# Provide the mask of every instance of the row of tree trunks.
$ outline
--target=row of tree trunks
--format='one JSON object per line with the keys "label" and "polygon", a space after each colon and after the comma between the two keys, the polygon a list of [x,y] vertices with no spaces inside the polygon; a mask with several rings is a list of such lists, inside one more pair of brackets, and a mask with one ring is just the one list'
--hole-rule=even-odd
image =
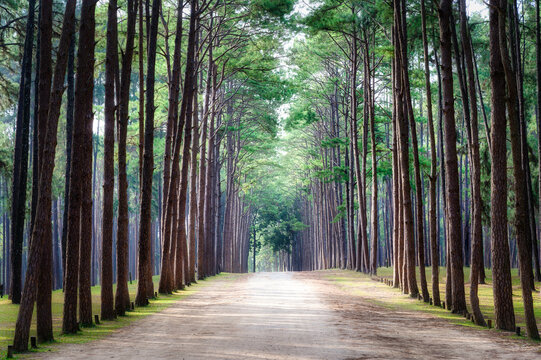
{"label": "row of tree trunks", "polygon": [[115,307],[116,315],[123,316],[130,305],[128,286],[128,246],[129,224],[128,199],[127,164],[127,152],[126,154],[129,111],[129,100],[131,77],[132,63],[134,48],[135,29],[137,12],[137,1],[133,0],[128,0],[127,5],[128,21],[127,19],[126,47],[122,61],[122,66],[120,76],[120,91],[118,109],[118,122],[117,126],[118,136],[118,208],[116,256],[117,278],[117,286],[115,296]]}
{"label": "row of tree trunks", "polygon": [[[57,139],[57,128],[64,88],[64,81],[67,65],[68,53],[75,22],[75,0],[67,1],[65,11],[61,37],[58,49],[58,59],[55,67],[54,78],[52,78],[51,44],[52,28],[52,2],[41,1],[41,6],[40,57],[44,66],[40,70],[40,96],[39,112],[40,122],[45,126],[40,126],[39,131],[46,132],[40,136],[43,146],[40,159],[41,166],[40,171],[36,218],[32,230],[32,235],[30,243],[29,258],[21,304],[18,315],[15,332],[14,347],[16,351],[25,351],[28,346],[28,340],[32,315],[35,301],[37,300],[37,328],[39,341],[53,340],[51,306],[52,268],[51,193],[55,154]],[[90,114],[92,101],[90,96]]]}
{"label": "row of tree trunks", "polygon": [[451,284],[452,297],[451,310],[456,313],[466,312],[463,269],[460,204],[458,167],[456,143],[456,130],[453,87],[451,18],[452,14],[452,2],[448,0],[442,0],[439,5],[438,13],[440,28],[440,38],[442,85],[444,134],[446,191],[448,224],[447,228],[449,233],[448,240],[450,272],[446,282]]}
{"label": "row of tree trunks", "polygon": [[[164,159],[163,188],[163,207],[162,230],[163,238],[161,272],[159,287],[159,292],[164,294],[173,292],[174,287],[174,264],[176,245],[176,231],[177,217],[176,219],[178,180],[178,164],[172,161],[172,146],[173,136],[178,128],[178,111],[180,86],[182,31],[182,19],[183,1],[180,1],[177,19],[173,63],[172,76],[169,83],[169,102],[166,132],[166,139]],[[176,160],[178,162],[178,153]],[[173,181],[174,185],[170,185]]]}
{"label": "row of tree trunks", "polygon": [[146,86],[147,94],[144,149],[141,192],[139,236],[139,256],[138,260],[139,268],[139,277],[137,293],[135,303],[139,306],[144,306],[148,304],[148,299],[154,296],[154,289],[152,280],[151,239],[151,221],[152,199],[152,181],[154,169],[154,152],[153,148],[154,138],[154,100],[155,72],[157,41],[158,25],[161,2],[160,0],[153,0],[152,7],[151,25],[149,31],[148,53]]}
{"label": "row of tree trunks", "polygon": [[398,199],[398,207],[401,213],[400,226],[398,234],[399,241],[404,244],[400,246],[398,256],[402,258],[402,273],[400,286],[403,292],[417,298],[418,290],[415,272],[415,259],[413,217],[413,213],[410,194],[411,194],[408,142],[408,108],[409,88],[406,84],[407,72],[407,62],[404,58],[407,53],[405,46],[406,39],[404,31],[405,27],[405,6],[402,1],[395,1],[394,6],[394,23],[395,59],[393,76],[394,80],[395,108],[396,134],[398,138],[398,159],[399,185],[401,189]]}

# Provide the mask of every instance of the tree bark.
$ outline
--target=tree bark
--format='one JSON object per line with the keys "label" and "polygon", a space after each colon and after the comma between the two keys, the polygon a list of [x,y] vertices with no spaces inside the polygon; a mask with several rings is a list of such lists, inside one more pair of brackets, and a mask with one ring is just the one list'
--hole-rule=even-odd
{"label": "tree bark", "polygon": [[466,306],[464,286],[461,228],[459,181],[456,142],[456,128],[454,107],[451,30],[452,0],[441,0],[439,8],[441,62],[443,81],[443,107],[445,160],[446,188],[449,234],[448,240],[450,252],[450,258],[452,277],[452,299],[451,310],[455,313],[460,313],[466,311]]}
{"label": "tree bark", "polygon": [[512,289],[509,256],[509,251],[507,227],[507,201],[506,134],[506,121],[505,112],[506,86],[501,54],[499,34],[499,18],[498,11],[500,0],[490,0],[489,18],[490,30],[489,34],[490,44],[490,72],[492,94],[491,135],[491,152],[492,156],[491,183],[491,237],[492,259],[493,287],[495,315],[495,328],[512,331],[515,327],[515,321],[512,297]]}
{"label": "tree bark", "polygon": [[182,21],[183,1],[180,0],[178,6],[177,25],[175,39],[175,44],[173,58],[173,68],[171,81],[169,85],[169,101],[166,140],[164,159],[164,172],[163,179],[164,205],[162,230],[163,238],[162,257],[161,274],[159,286],[159,292],[163,294],[172,292],[174,285],[173,277],[174,263],[173,263],[176,246],[176,242],[171,240],[177,238],[174,229],[176,203],[178,186],[171,186],[171,182],[177,184],[178,174],[178,153],[176,159],[173,158],[173,164],[171,164],[171,158],[173,147],[173,138],[174,132],[178,127],[178,115],[180,84],[181,63]]}
{"label": "tree bark", "polygon": [[35,0],[29,0],[28,5],[28,17],[26,27],[26,32],[19,88],[19,93],[17,114],[13,168],[12,197],[11,208],[11,230],[10,239],[11,243],[10,262],[11,272],[10,289],[11,299],[13,304],[19,304],[21,300],[21,287],[23,238],[26,202],[26,192],[28,161],[29,121],[30,121],[30,104],[33,38],[34,30]]}
{"label": "tree bark", "polygon": [[[91,286],[90,282],[92,241],[92,165],[93,143],[93,116],[94,60],[95,38],[95,10],[96,2],[92,0],[83,0],[81,15],[81,20],[77,63],[76,104],[75,114],[84,118],[81,124],[80,137],[76,142],[74,136],[74,147],[72,157],[72,168],[79,167],[77,172],[81,177],[77,180],[80,184],[81,206],[79,210],[81,213],[80,217],[79,294],[79,321],[82,326],[91,326],[93,322],[92,313]],[[74,157],[75,152],[80,153]],[[78,103],[80,107],[76,108]]]}
{"label": "tree bark", "polygon": [[441,303],[439,289],[439,253],[436,208],[437,210],[436,195],[437,169],[437,159],[433,116],[432,105],[432,94],[430,80],[429,58],[426,22],[426,12],[424,0],[421,0],[421,10],[423,49],[424,59],[425,81],[425,85],[427,100],[427,112],[428,128],[430,140],[431,173],[429,179],[429,226],[430,246],[432,273],[432,290],[433,304],[440,307]]}
{"label": "tree bark", "polygon": [[102,320],[110,320],[114,318],[112,259],[113,227],[114,164],[115,120],[116,107],[115,100],[115,90],[119,93],[120,89],[115,89],[115,74],[118,60],[117,0],[110,0],[108,7],[107,32],[105,75],[105,123],[104,136],[103,205],[102,232],[102,251],[101,274],[101,316]]}
{"label": "tree bark", "polygon": [[126,310],[130,308],[130,303],[128,287],[128,258],[129,252],[128,245],[129,224],[128,201],[127,164],[126,153],[129,110],[129,96],[134,45],[135,29],[137,13],[137,1],[131,0],[127,0],[127,11],[128,15],[126,41],[126,48],[122,62],[119,109],[118,130],[118,201],[117,250],[117,286],[115,296],[115,309],[117,315],[124,315]]}
{"label": "tree bark", "polygon": [[175,284],[176,288],[182,288],[182,276],[187,274],[183,273],[188,263],[187,255],[186,226],[185,218],[186,212],[186,202],[188,183],[188,176],[190,157],[190,151],[192,136],[193,98],[196,90],[194,84],[195,84],[196,68],[195,60],[196,42],[197,4],[197,0],[191,0],[190,19],[190,23],[188,35],[187,56],[182,101],[178,127],[175,142],[175,147],[173,163],[178,161],[180,149],[182,130],[184,127],[184,139],[178,201],[178,212],[177,257],[175,275]]}
{"label": "tree bark", "polygon": [[468,137],[469,143],[471,162],[472,205],[471,254],[470,293],[470,301],[475,323],[481,326],[487,326],[479,306],[478,290],[478,286],[481,269],[483,265],[482,258],[482,209],[481,184],[481,172],[479,142],[478,127],[478,113],[477,108],[476,85],[470,36],[468,26],[468,21],[466,15],[466,7],[465,0],[460,0],[460,17],[462,45],[465,59],[467,74],[467,86],[469,94],[469,99],[471,122],[467,127],[470,133]]}
{"label": "tree bark", "polygon": [[153,0],[151,22],[148,51],[148,59],[147,80],[146,85],[147,91],[146,114],[145,130],[144,153],[142,177],[139,237],[139,256],[138,260],[139,268],[139,277],[137,293],[135,303],[140,306],[144,306],[148,304],[148,299],[153,296],[154,292],[152,279],[151,248],[151,232],[152,200],[152,182],[154,167],[154,152],[153,148],[154,132],[154,98],[155,76],[157,38],[161,0]]}
{"label": "tree bark", "polygon": [[70,175],[71,167],[72,139],[73,133],[74,111],[75,81],[75,38],[75,28],[73,28],[68,55],[67,80],[67,96],[66,119],[66,153],[65,174],[64,205],[62,231],[62,251],[63,285],[65,280],[66,264],[66,252],[68,225],[69,193]]}
{"label": "tree bark", "polygon": [[513,164],[515,199],[515,223],[516,239],[519,255],[520,277],[522,289],[522,295],[528,336],[533,339],[539,339],[539,332],[536,324],[531,287],[533,282],[532,275],[532,265],[531,246],[529,234],[530,229],[528,222],[529,221],[527,191],[527,180],[525,171],[522,161],[522,152],[521,145],[520,124],[517,112],[518,105],[517,82],[515,75],[510,62],[506,34],[506,24],[507,0],[500,0],[500,6],[498,10],[498,22],[500,53],[507,86],[507,112],[509,119],[509,124],[511,143]]}

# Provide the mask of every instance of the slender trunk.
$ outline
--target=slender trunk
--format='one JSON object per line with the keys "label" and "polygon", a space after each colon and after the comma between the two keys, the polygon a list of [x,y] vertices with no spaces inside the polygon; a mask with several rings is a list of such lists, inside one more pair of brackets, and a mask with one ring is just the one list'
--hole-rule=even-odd
{"label": "slender trunk", "polygon": [[490,59],[492,99],[491,130],[491,152],[492,156],[491,183],[491,210],[490,214],[491,224],[492,271],[494,279],[500,279],[493,283],[494,304],[495,312],[495,327],[503,330],[514,330],[515,324],[512,296],[512,288],[509,257],[509,251],[507,227],[507,196],[506,119],[505,112],[506,86],[501,54],[499,34],[499,19],[498,11],[500,0],[491,0],[489,20],[490,24]]}
{"label": "slender trunk", "polygon": [[[81,136],[77,141],[73,140],[74,146],[72,157],[72,168],[78,167],[81,201],[80,214],[79,281],[79,321],[82,326],[91,326],[93,321],[92,316],[91,286],[90,282],[91,262],[92,230],[92,165],[93,143],[93,114],[92,107],[93,101],[94,75],[95,23],[95,1],[83,1],[81,16],[80,39],[78,54],[78,64],[76,90],[76,106],[75,113],[84,119],[81,125]],[[77,100],[79,92],[81,108],[77,109]],[[79,153],[77,157],[73,155]]]}
{"label": "slender trunk", "polygon": [[432,107],[432,96],[430,80],[429,57],[427,36],[426,23],[426,12],[424,0],[421,0],[421,8],[422,30],[423,46],[426,94],[427,98],[427,110],[428,128],[430,140],[431,171],[429,179],[429,226],[430,246],[432,273],[432,290],[433,304],[440,307],[439,278],[439,255],[437,227],[436,202],[437,163],[437,159],[433,116]]}
{"label": "slender trunk", "polygon": [[[205,207],[207,187],[206,182],[208,177],[207,173],[209,170],[207,167],[206,150],[208,131],[208,117],[210,116],[211,106],[212,86],[213,72],[212,41],[208,46],[208,58],[207,79],[205,101],[204,111],[203,112],[201,142],[200,164],[198,200],[198,278],[202,279],[207,276],[207,263],[208,259],[207,250],[207,244],[208,240],[206,236],[206,229],[205,224],[207,220],[206,216]],[[212,29],[213,19],[211,14],[210,25],[210,29]]]}
{"label": "slender trunk", "polygon": [[[182,102],[175,142],[175,149],[173,159],[173,163],[178,162],[180,151],[180,141],[182,134],[182,130],[184,127],[184,140],[179,188],[178,207],[178,228],[177,241],[179,245],[177,253],[177,261],[175,275],[175,284],[177,288],[182,287],[182,272],[187,275],[185,271],[188,265],[185,216],[186,214],[186,203],[188,184],[188,174],[190,158],[190,150],[192,138],[192,128],[193,98],[195,94],[195,75],[196,67],[195,60],[196,42],[197,4],[197,0],[191,0],[190,5],[190,23],[188,36],[187,59],[184,82]],[[184,263],[182,267],[180,260]]]}
{"label": "slender trunk", "polygon": [[[195,272],[196,270],[196,240],[197,196],[198,189],[197,188],[197,156],[199,152],[199,117],[198,94],[198,83],[197,74],[194,74],[194,86],[192,122],[192,140],[190,165],[189,206],[188,232],[189,246],[189,279],[190,283],[196,283],[196,277]],[[196,49],[199,48],[199,30],[196,33],[195,45]],[[196,51],[195,59],[196,65],[198,62],[197,53]]]}
{"label": "slender trunk", "polygon": [[63,284],[65,280],[66,264],[66,252],[67,238],[68,220],[69,198],[69,177],[71,170],[71,156],[74,115],[75,80],[75,28],[72,28],[72,35],[69,48],[68,57],[67,80],[67,96],[66,119],[66,155],[65,172],[64,207],[62,221],[62,252]]}
{"label": "slender trunk", "polygon": [[[32,61],[35,7],[35,0],[29,0],[28,5],[28,17],[26,27],[26,33],[20,79],[15,140],[15,146],[13,166],[12,200],[11,209],[11,217],[12,221],[10,247],[11,285],[10,289],[12,303],[19,304],[21,300],[22,254],[23,250],[23,238],[26,203],[26,192],[28,161],[29,121],[30,121],[30,104]],[[32,190],[37,193],[37,188]]]}
{"label": "slender trunk", "polygon": [[482,263],[482,209],[481,184],[481,172],[478,129],[478,118],[475,75],[474,72],[473,57],[466,13],[466,9],[465,0],[460,0],[460,12],[461,34],[462,43],[466,65],[470,107],[471,123],[467,127],[470,132],[468,137],[469,143],[471,161],[472,195],[472,210],[473,214],[472,218],[471,241],[472,246],[471,255],[470,294],[470,301],[475,323],[484,327],[486,324],[484,318],[479,306],[478,290],[478,286]]}
{"label": "slender trunk", "polygon": [[127,0],[127,11],[128,17],[127,21],[126,48],[122,61],[122,66],[120,78],[120,85],[118,129],[118,211],[116,247],[117,265],[117,286],[115,296],[115,307],[116,315],[122,316],[129,307],[130,303],[128,287],[129,245],[129,223],[128,200],[127,163],[127,134],[128,128],[129,106],[130,85],[134,44],[135,30],[137,11],[137,1],[133,0]]}
{"label": "slender trunk", "polygon": [[154,151],[153,147],[154,133],[154,96],[157,38],[161,0],[153,0],[152,7],[151,26],[149,30],[148,59],[147,79],[146,86],[147,90],[146,113],[143,166],[142,173],[141,199],[140,212],[138,268],[139,276],[137,295],[135,299],[135,303],[140,306],[144,306],[148,304],[148,299],[153,296],[154,292],[152,279],[151,248],[152,185],[152,181],[154,168]]}
{"label": "slender trunk", "polygon": [[142,186],[143,160],[144,150],[144,143],[145,139],[144,135],[145,125],[145,97],[144,74],[144,56],[145,52],[144,43],[144,29],[143,25],[144,21],[143,7],[143,3],[146,3],[147,17],[147,42],[148,44],[149,26],[149,4],[150,0],[138,0],[139,8],[138,46],[139,84],[139,111],[138,134],[139,146],[138,150],[139,160],[139,181],[140,189]]}
{"label": "slender trunk", "polygon": [[451,23],[452,0],[441,0],[439,7],[441,62],[443,81],[443,109],[446,183],[446,189],[448,216],[448,229],[449,235],[448,240],[450,252],[450,261],[452,276],[452,299],[451,310],[455,313],[461,313],[466,311],[466,306],[464,286],[461,228],[459,181],[456,140],[456,128],[454,106],[452,61]]}
{"label": "slender trunk", "polygon": [[396,74],[395,90],[397,105],[397,114],[396,118],[399,142],[399,161],[401,177],[401,191],[403,218],[405,266],[405,275],[403,280],[407,282],[407,288],[405,283],[403,291],[413,297],[417,297],[419,291],[417,284],[415,270],[414,220],[411,199],[411,192],[408,141],[408,104],[409,98],[405,93],[409,92],[409,88],[406,81],[407,77],[407,55],[404,30],[405,26],[405,5],[401,2],[395,2],[395,18],[396,40],[397,48],[395,52],[396,59],[395,70]]}
{"label": "slender trunk", "polygon": [[507,43],[505,22],[506,18],[507,0],[500,0],[498,22],[500,53],[507,86],[507,112],[509,119],[509,124],[513,163],[515,199],[515,223],[516,239],[519,255],[520,277],[522,289],[522,295],[528,336],[533,339],[539,339],[539,334],[534,313],[532,293],[531,289],[532,283],[532,265],[531,246],[529,234],[529,223],[527,192],[527,182],[525,170],[522,161],[522,151],[521,146],[520,123],[517,112],[518,98],[516,83],[515,73],[511,67]]}
{"label": "slender trunk", "polygon": [[116,108],[115,99],[115,90],[119,92],[120,89],[115,89],[115,69],[118,65],[117,0],[110,0],[108,7],[106,58],[105,87],[105,112],[104,147],[104,153],[103,208],[102,230],[101,293],[101,317],[104,321],[114,319],[112,262],[113,222],[114,169],[114,133]]}
{"label": "slender trunk", "polygon": [[164,194],[163,224],[162,228],[163,240],[162,255],[161,274],[159,288],[159,293],[171,293],[173,290],[174,282],[170,280],[173,278],[173,268],[174,252],[176,248],[176,242],[171,240],[176,238],[174,228],[176,203],[178,186],[170,186],[171,182],[176,183],[178,176],[178,164],[174,162],[171,166],[172,145],[173,135],[178,126],[178,112],[180,83],[181,61],[182,27],[182,21],[183,1],[181,0],[178,5],[177,26],[173,59],[173,68],[171,81],[169,85],[169,101],[166,140],[164,160],[163,190]]}

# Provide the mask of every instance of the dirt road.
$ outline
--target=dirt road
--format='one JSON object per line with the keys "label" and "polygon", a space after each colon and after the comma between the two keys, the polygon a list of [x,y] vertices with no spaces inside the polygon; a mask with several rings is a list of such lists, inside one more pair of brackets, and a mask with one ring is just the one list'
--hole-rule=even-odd
{"label": "dirt road", "polygon": [[41,359],[296,359],[541,359],[540,347],[523,342],[510,341],[486,332],[456,326],[425,314],[410,312],[398,312],[372,305],[361,297],[348,294],[322,277],[322,273],[259,273],[241,277],[236,282],[217,280],[194,295],[182,300],[167,310],[147,317],[101,340],[86,344],[60,346],[53,352],[38,354]]}

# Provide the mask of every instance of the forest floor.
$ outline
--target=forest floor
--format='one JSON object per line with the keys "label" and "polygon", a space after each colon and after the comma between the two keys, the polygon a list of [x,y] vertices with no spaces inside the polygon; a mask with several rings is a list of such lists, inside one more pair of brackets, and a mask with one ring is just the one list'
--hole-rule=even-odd
{"label": "forest floor", "polygon": [[[61,327],[64,295],[61,289],[52,292],[52,307],[54,342],[40,345],[29,355],[33,356],[34,351],[48,351],[53,347],[62,344],[82,344],[102,338],[131,323],[151,314],[166,309],[186,297],[190,296],[214,281],[218,280],[222,282],[234,280],[237,276],[228,274],[221,274],[216,277],[203,281],[180,292],[175,292],[170,295],[159,295],[157,299],[152,299],[148,307],[138,307],[113,321],[102,321],[100,325],[82,329],[80,333],[65,335],[61,333]],[[12,303],[5,295],[0,301],[0,359],[5,359],[7,346],[12,343],[19,306]],[[100,314],[101,299],[100,294],[101,290],[100,286],[92,286],[92,300],[93,314]],[[131,300],[134,300],[137,288],[137,280],[128,285]],[[34,311],[30,336],[36,336],[36,312]],[[153,276],[154,288],[158,289],[159,276]],[[116,291],[116,284],[113,289]]]}
{"label": "forest floor", "polygon": [[524,341],[516,341],[498,331],[484,331],[471,327],[460,326],[433,314],[378,302],[385,298],[404,297],[399,292],[369,278],[350,271],[331,270],[305,273],[261,273],[237,276],[232,282],[230,277],[217,278],[201,289],[164,310],[132,323],[99,340],[84,344],[59,345],[51,352],[30,354],[41,359],[130,359],[134,358],[161,359],[167,358],[200,359],[445,359],[540,359],[540,344]]}

